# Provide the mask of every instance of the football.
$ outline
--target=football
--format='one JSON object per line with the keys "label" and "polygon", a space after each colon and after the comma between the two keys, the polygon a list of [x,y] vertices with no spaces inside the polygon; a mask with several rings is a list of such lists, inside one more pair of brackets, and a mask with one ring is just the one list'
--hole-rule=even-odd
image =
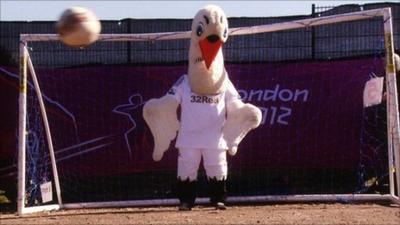
{"label": "football", "polygon": [[72,47],[84,47],[89,45],[93,43],[97,40],[101,30],[101,24],[99,20],[95,14],[91,11],[85,8],[81,7],[72,7],[65,10],[61,15],[56,25],[56,30],[60,37],[60,40],[65,44]]}

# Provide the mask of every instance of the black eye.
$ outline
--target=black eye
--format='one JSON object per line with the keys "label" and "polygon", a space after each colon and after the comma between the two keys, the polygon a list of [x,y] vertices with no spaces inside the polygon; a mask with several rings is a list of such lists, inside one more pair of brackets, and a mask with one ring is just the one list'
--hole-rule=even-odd
{"label": "black eye", "polygon": [[203,16],[206,22],[206,24],[209,24],[209,20],[207,16],[203,15],[205,16]]}
{"label": "black eye", "polygon": [[203,32],[203,28],[200,24],[197,28],[196,32],[197,36],[201,36]]}
{"label": "black eye", "polygon": [[227,28],[225,28],[224,32],[223,37],[226,38],[228,34]]}

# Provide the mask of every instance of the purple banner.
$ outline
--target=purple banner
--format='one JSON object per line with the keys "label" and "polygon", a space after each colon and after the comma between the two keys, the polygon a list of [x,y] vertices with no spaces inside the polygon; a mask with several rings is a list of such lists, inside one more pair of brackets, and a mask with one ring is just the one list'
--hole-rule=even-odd
{"label": "purple banner", "polygon": [[[354,59],[331,62],[304,62],[227,65],[229,75],[244,101],[249,102],[259,107],[263,113],[263,121],[259,128],[249,133],[239,146],[238,155],[229,158],[230,169],[239,169],[322,168],[354,168],[359,164],[363,124],[363,90],[365,82],[369,80],[372,74],[382,76],[384,73],[382,59]],[[177,151],[172,144],[161,162],[153,162],[151,158],[153,142],[151,134],[142,117],[142,106],[148,99],[163,96],[180,76],[186,72],[188,66],[152,66],[112,65],[63,69],[38,69],[37,73],[46,102],[60,172],[87,175],[99,175],[128,174],[138,172],[176,170]]]}

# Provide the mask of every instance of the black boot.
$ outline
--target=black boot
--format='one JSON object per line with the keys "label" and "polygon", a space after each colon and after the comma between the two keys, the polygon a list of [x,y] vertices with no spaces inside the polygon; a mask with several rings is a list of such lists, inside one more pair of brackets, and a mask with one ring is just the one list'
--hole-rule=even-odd
{"label": "black boot", "polygon": [[221,210],[225,210],[226,208],[225,203],[227,194],[226,185],[226,180],[223,180],[219,181],[215,178],[211,178],[210,180],[209,178],[210,188],[210,201],[213,206],[215,206],[215,208]]}
{"label": "black boot", "polygon": [[178,180],[178,196],[180,203],[179,210],[182,211],[190,211],[194,205],[195,200],[196,196],[196,181],[191,181],[188,179],[184,181]]}

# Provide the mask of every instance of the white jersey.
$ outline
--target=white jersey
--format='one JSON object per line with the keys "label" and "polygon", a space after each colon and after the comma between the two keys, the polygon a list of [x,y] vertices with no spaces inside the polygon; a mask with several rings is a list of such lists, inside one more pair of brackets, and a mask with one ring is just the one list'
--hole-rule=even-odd
{"label": "white jersey", "polygon": [[226,110],[225,106],[227,102],[240,97],[234,86],[229,82],[228,87],[226,91],[216,95],[201,96],[191,92],[188,80],[187,75],[183,75],[174,85],[168,93],[174,96],[181,106],[180,127],[176,143],[176,148],[193,148],[216,149],[227,149],[227,144],[223,137],[222,129],[226,116]]}

